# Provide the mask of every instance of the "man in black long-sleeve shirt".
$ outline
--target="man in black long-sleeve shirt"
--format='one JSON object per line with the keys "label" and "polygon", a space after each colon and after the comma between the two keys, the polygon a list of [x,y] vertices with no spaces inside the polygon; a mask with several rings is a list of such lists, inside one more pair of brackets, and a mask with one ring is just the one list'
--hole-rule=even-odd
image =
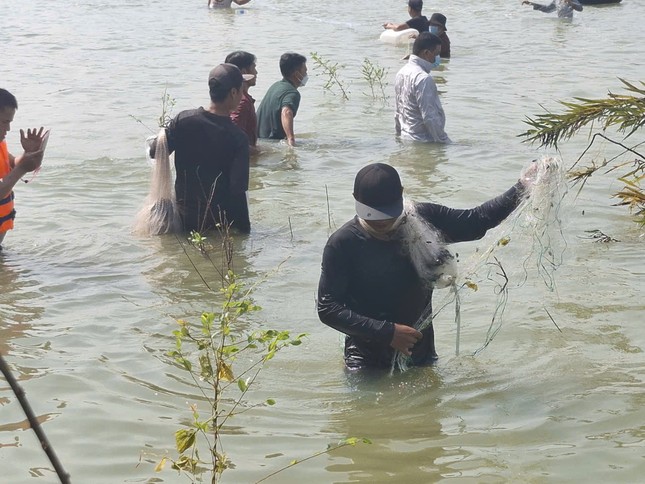
{"label": "man in black long-sleeve shirt", "polygon": [[[421,332],[412,327],[432,301],[432,285],[421,279],[400,235],[400,228],[411,215],[403,206],[402,187],[399,175],[393,167],[379,162],[366,166],[357,173],[354,188],[357,216],[342,227],[330,237],[324,250],[318,293],[318,315],[323,323],[346,334],[345,347],[345,364],[348,369],[355,370],[369,367],[390,368],[395,350],[412,357],[413,365],[430,364],[437,359],[432,323]],[[411,211],[431,228],[435,240],[421,240],[436,245],[480,239],[489,229],[498,225],[519,205],[525,191],[524,181],[520,181],[501,195],[473,209],[461,210],[430,203],[415,204]],[[447,251],[437,248],[435,264],[439,267],[446,262]]]}

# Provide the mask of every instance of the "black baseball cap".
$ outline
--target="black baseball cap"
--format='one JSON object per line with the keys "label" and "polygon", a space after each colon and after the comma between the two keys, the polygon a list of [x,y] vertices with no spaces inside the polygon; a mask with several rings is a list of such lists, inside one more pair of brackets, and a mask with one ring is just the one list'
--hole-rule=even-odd
{"label": "black baseball cap", "polygon": [[240,87],[243,81],[248,81],[255,77],[251,74],[242,74],[238,67],[235,64],[224,63],[215,67],[210,71],[208,80],[210,88],[220,91],[228,91],[231,89]]}
{"label": "black baseball cap", "polygon": [[447,19],[443,14],[439,13],[433,13],[430,19],[429,20],[429,24],[433,25],[442,26],[447,32],[447,28],[446,25]]}
{"label": "black baseball cap", "polygon": [[354,186],[354,194],[357,215],[364,220],[385,220],[399,217],[403,211],[403,189],[398,172],[392,166],[382,163],[373,163],[362,168],[356,175]]}

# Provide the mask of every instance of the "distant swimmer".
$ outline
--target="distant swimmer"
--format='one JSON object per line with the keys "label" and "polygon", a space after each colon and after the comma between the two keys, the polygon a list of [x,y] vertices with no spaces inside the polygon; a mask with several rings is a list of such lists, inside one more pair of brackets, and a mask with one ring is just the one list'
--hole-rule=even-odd
{"label": "distant swimmer", "polygon": [[42,127],[38,129],[28,129],[26,134],[21,128],[20,132],[21,144],[24,151],[21,155],[15,157],[8,151],[5,138],[11,127],[18,106],[16,98],[8,91],[0,88],[0,244],[4,239],[7,231],[13,229],[15,216],[13,188],[22,177],[29,172],[33,172],[39,169],[42,163],[49,132]]}
{"label": "distant swimmer", "polygon": [[250,2],[250,0],[208,0],[208,7],[213,9],[218,8],[230,8],[232,3],[234,3],[240,6],[246,4]]}
{"label": "distant swimmer", "polygon": [[573,16],[573,11],[582,11],[583,7],[578,0],[554,0],[549,5],[545,5],[534,3],[528,0],[523,0],[521,5],[531,5],[534,10],[538,10],[547,13],[549,13],[557,10],[557,14],[559,18],[566,18],[571,19]]}
{"label": "distant swimmer", "polygon": [[423,1],[421,0],[408,0],[408,13],[411,18],[405,22],[397,24],[390,22],[383,24],[384,29],[399,31],[409,29],[414,29],[420,32],[429,32],[429,23],[428,18],[422,15]]}
{"label": "distant swimmer", "polygon": [[300,54],[289,52],[282,55],[279,62],[280,70],[283,78],[275,83],[269,88],[261,102],[257,112],[258,124],[258,137],[265,139],[275,139],[279,140],[286,139],[289,146],[295,146],[294,119],[298,111],[301,98],[298,88],[305,86],[308,80],[306,57]]}

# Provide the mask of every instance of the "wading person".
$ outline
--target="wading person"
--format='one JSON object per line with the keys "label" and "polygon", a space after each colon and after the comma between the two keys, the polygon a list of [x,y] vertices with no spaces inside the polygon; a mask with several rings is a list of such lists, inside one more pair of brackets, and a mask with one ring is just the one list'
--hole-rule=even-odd
{"label": "wading person", "polygon": [[571,19],[573,16],[573,11],[582,11],[583,7],[578,0],[553,0],[550,4],[546,5],[535,3],[525,0],[521,4],[532,6],[534,10],[538,10],[546,13],[550,13],[556,11],[559,18],[566,18]]}
{"label": "wading person", "polygon": [[308,80],[306,61],[306,57],[296,53],[286,53],[281,56],[279,64],[283,78],[275,83],[269,88],[261,102],[257,112],[258,122],[258,138],[276,139],[280,140],[285,139],[290,146],[295,146],[294,119],[298,111],[301,96],[297,88],[305,86]]}
{"label": "wading person", "polygon": [[405,22],[397,24],[396,23],[388,22],[383,24],[384,29],[399,31],[407,29],[415,29],[420,33],[429,31],[429,22],[426,16],[422,15],[423,1],[421,0],[408,0],[408,13],[411,18]]}
{"label": "wading person", "polygon": [[450,40],[447,34],[447,30],[446,26],[447,18],[443,14],[439,13],[433,13],[429,21],[430,27],[430,32],[436,35],[440,38],[441,42],[441,46],[440,57],[448,59],[451,57],[450,48]]}
{"label": "wading person", "polygon": [[243,82],[243,93],[240,103],[230,116],[234,124],[244,131],[248,139],[251,154],[257,153],[257,117],[254,105],[256,100],[248,94],[249,88],[256,85],[257,77],[256,58],[254,55],[244,51],[236,51],[229,54],[225,59],[225,63],[229,63],[237,66],[243,74],[252,76],[253,77]]}
{"label": "wading person", "polygon": [[[214,228],[224,221],[239,231],[246,233],[250,232],[250,225],[246,193],[249,181],[249,147],[247,135],[231,121],[230,113],[238,107],[243,94],[243,81],[251,79],[251,75],[241,73],[237,66],[224,63],[210,70],[208,79],[210,102],[209,107],[182,111],[170,122],[165,131],[169,154],[175,152],[175,194],[183,231],[203,232]],[[150,155],[154,158],[158,145],[156,140],[151,146]]]}
{"label": "wading person", "polygon": [[404,67],[400,69],[395,78],[395,124],[396,134],[405,139],[426,142],[449,143],[450,140],[444,129],[446,120],[444,111],[441,104],[435,82],[430,74],[431,69],[438,67],[440,63],[441,39],[432,33],[422,33],[415,40],[413,46],[413,53]]}
{"label": "wading person", "polygon": [[391,165],[375,163],[363,167],[356,176],[353,193],[357,215],[338,230],[330,237],[324,249],[318,292],[318,315],[322,322],[346,335],[344,355],[346,369],[353,370],[368,368],[391,368],[395,350],[412,357],[413,365],[427,365],[437,360],[432,323],[421,332],[412,327],[422,314],[431,314],[432,288],[452,283],[456,275],[455,263],[445,244],[480,239],[489,229],[498,225],[518,206],[535,173],[536,162],[527,170],[520,181],[503,194],[473,209],[454,209],[431,203],[404,204],[402,183],[397,172]]}
{"label": "wading person", "polygon": [[208,7],[213,9],[218,8],[230,8],[232,3],[239,5],[239,6],[244,5],[250,2],[250,0],[208,0]]}
{"label": "wading person", "polygon": [[7,150],[6,135],[10,130],[18,105],[16,98],[8,91],[0,88],[0,244],[2,243],[8,231],[14,229],[14,221],[16,212],[14,208],[14,196],[13,189],[17,182],[27,173],[35,171],[41,166],[44,154],[45,142],[47,138],[48,132],[44,132],[44,128],[36,129],[28,129],[26,133],[20,129],[21,144],[24,151],[21,155],[15,157]]}

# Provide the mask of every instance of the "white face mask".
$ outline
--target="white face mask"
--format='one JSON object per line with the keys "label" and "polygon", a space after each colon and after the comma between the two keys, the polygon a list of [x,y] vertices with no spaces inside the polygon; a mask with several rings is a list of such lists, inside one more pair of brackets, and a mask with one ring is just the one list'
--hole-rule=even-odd
{"label": "white face mask", "polygon": [[302,78],[300,82],[300,86],[303,87],[307,84],[309,78],[307,74],[305,74]]}

